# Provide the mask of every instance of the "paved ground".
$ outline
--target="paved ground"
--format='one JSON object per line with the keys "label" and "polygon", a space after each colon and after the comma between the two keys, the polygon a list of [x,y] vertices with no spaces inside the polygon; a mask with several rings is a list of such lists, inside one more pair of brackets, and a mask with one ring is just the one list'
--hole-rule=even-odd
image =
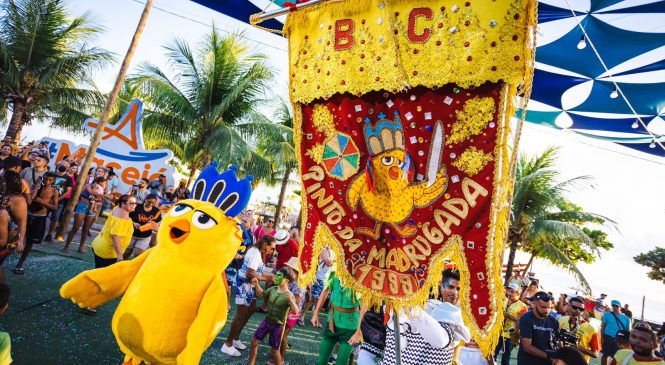
{"label": "paved ground", "polygon": [[[91,252],[81,255],[76,252],[78,235],[72,244],[69,254],[60,253],[63,242],[45,243],[35,246],[25,265],[26,275],[19,277],[10,273],[18,257],[14,253],[4,264],[6,280],[12,291],[9,310],[0,320],[0,330],[9,332],[12,338],[12,354],[15,365],[48,365],[73,364],[116,365],[122,362],[123,356],[117,347],[109,325],[118,301],[102,306],[95,317],[85,314],[69,301],[60,298],[58,291],[62,284],[82,271],[94,268]],[[290,338],[291,348],[286,355],[286,364],[315,365],[319,345],[321,330],[307,326],[297,328]],[[246,364],[248,350],[244,351],[243,356],[234,360],[219,351],[231,325],[227,324],[210,347],[203,355],[201,364]],[[255,313],[240,337],[247,344],[264,315]],[[269,346],[261,344],[257,364],[267,364]],[[235,312],[235,306],[231,305],[229,323]],[[511,365],[516,364],[516,351],[513,351]],[[598,365],[598,361],[593,359],[590,364]],[[101,229],[101,225],[97,224],[92,229]],[[95,237],[98,232],[92,231],[90,236]]]}
{"label": "paved ground", "polygon": [[[25,265],[26,274],[20,277],[13,275],[11,271],[17,259],[17,255],[8,258],[4,265],[6,280],[12,291],[9,310],[0,320],[0,329],[10,333],[12,340],[12,355],[16,365],[85,364],[103,365],[120,364],[123,358],[117,347],[109,324],[118,301],[102,306],[95,316],[86,315],[70,302],[59,297],[58,290],[63,283],[82,271],[93,268],[92,253],[81,255],[75,252],[67,255],[61,254],[62,243],[36,245]],[[287,364],[315,364],[320,336],[320,331],[311,326],[297,328],[290,338],[291,348],[287,354]],[[201,364],[246,364],[248,350],[243,351],[243,356],[235,361],[219,351],[230,326],[227,324],[209,349],[204,353]],[[262,314],[255,314],[246,327],[241,336],[241,341],[248,343],[254,331],[263,318]],[[266,364],[269,349],[266,345],[261,345],[257,364]],[[232,307],[228,322],[234,316],[234,305]]]}

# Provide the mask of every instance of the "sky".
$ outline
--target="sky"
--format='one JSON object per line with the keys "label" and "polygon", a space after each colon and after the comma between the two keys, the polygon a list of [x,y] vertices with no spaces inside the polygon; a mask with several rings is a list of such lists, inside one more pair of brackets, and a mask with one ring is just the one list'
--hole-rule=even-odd
{"label": "sky", "polygon": [[[606,292],[611,299],[618,299],[629,304],[634,313],[640,315],[642,296],[646,294],[645,319],[665,321],[665,285],[646,278],[648,269],[635,263],[631,257],[659,246],[665,246],[665,196],[662,189],[665,178],[665,159],[646,155],[606,142],[588,139],[569,132],[555,130],[526,123],[519,148],[521,153],[536,154],[551,146],[560,146],[558,164],[563,179],[587,174],[593,177],[595,188],[569,194],[570,199],[585,209],[608,217],[617,222],[618,230],[611,230],[609,239],[616,246],[591,265],[580,264],[580,269],[591,284],[595,296]],[[234,33],[242,32],[255,51],[266,54],[275,73],[273,92],[285,92],[287,83],[287,41],[281,37],[254,28],[186,0],[157,0],[153,9],[131,65],[130,74],[136,65],[148,61],[165,68],[162,45],[175,37],[179,37],[194,45],[210,30],[213,22],[220,31]],[[69,0],[68,4],[74,13],[89,12],[95,22],[106,28],[95,44],[117,54],[117,63],[95,75],[95,81],[101,90],[110,90],[141,13],[144,3],[139,0]],[[543,287],[555,293],[572,293],[571,287],[576,285],[572,276],[537,259],[534,266]],[[50,137],[74,140],[80,143],[87,140],[82,136],[72,136],[36,123],[23,133],[28,140],[41,138],[47,129]],[[255,198],[275,196],[275,191],[258,191]],[[518,254],[518,262],[525,263],[529,258]]]}

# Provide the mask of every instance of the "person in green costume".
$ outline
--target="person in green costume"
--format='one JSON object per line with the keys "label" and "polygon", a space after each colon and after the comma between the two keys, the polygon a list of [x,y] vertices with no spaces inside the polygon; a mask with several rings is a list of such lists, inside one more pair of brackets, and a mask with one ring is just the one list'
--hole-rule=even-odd
{"label": "person in green costume", "polygon": [[254,278],[252,282],[259,296],[264,296],[268,304],[266,317],[261,323],[257,329],[252,339],[249,358],[249,365],[255,365],[259,344],[267,335],[269,338],[269,343],[272,349],[272,354],[274,361],[274,365],[283,365],[284,363],[280,350],[283,332],[289,309],[297,314],[298,307],[293,294],[288,290],[289,283],[294,281],[295,277],[289,270],[283,268],[278,270],[274,281],[275,285],[264,292],[258,283],[258,279]]}
{"label": "person in green costume", "polygon": [[362,341],[361,323],[360,319],[365,315],[366,307],[360,303],[360,295],[349,288],[342,287],[339,279],[335,273],[334,267],[328,273],[324,283],[324,289],[320,296],[312,316],[311,323],[315,326],[319,326],[319,311],[323,305],[329,293],[331,294],[330,299],[331,306],[328,317],[328,326],[325,326],[318,356],[317,365],[326,365],[337,343],[339,347],[335,365],[347,365],[354,345]]}

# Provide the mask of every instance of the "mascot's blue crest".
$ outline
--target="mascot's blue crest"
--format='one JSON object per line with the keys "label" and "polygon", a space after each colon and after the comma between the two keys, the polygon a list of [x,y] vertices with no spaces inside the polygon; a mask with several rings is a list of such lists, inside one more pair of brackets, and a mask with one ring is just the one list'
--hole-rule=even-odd
{"label": "mascot's blue crest", "polygon": [[213,204],[223,211],[228,217],[234,217],[243,211],[249,202],[252,190],[251,183],[254,177],[250,176],[242,180],[238,180],[235,171],[238,167],[230,166],[228,170],[220,174],[217,172],[217,163],[213,162],[210,166],[203,170],[199,175],[190,194],[190,198],[209,202]]}

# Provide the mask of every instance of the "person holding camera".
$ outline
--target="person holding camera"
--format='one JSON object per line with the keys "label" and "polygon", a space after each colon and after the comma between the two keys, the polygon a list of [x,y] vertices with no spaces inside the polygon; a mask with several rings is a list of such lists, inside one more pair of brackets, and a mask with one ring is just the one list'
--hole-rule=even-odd
{"label": "person holding camera", "polygon": [[555,337],[559,330],[559,322],[549,315],[552,299],[545,291],[540,291],[532,295],[530,299],[532,303],[532,309],[521,317],[519,321],[520,339],[520,345],[517,358],[518,365],[549,365],[552,361],[556,346]]}
{"label": "person holding camera", "polygon": [[575,344],[578,351],[583,354],[587,363],[591,357],[598,358],[600,347],[600,336],[594,327],[583,318],[584,310],[584,300],[579,297],[572,297],[569,301],[568,306],[570,315],[559,318],[559,322],[560,328],[567,331],[571,334],[575,336],[577,340]]}

